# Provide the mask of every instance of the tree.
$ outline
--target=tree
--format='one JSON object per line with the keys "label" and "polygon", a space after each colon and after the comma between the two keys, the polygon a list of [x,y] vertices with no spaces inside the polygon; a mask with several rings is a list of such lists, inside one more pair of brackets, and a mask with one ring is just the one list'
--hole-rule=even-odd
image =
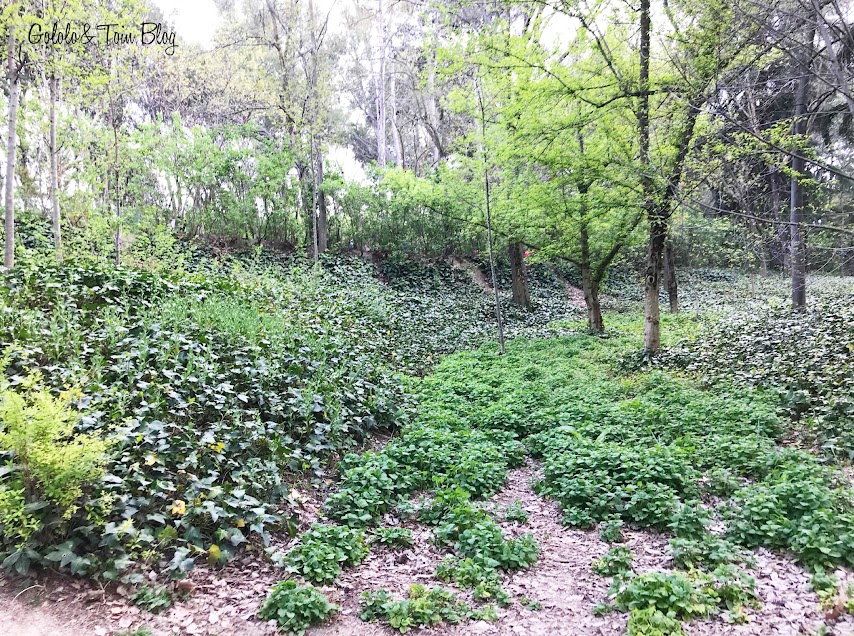
{"label": "tree", "polygon": [[17,140],[17,122],[19,91],[19,77],[20,65],[16,57],[18,50],[14,19],[17,8],[13,3],[4,8],[4,18],[8,18],[7,49],[7,80],[9,84],[9,96],[7,138],[7,152],[5,178],[5,192],[4,227],[5,233],[4,266],[8,269],[13,269],[15,257],[15,223],[14,190],[15,168]]}

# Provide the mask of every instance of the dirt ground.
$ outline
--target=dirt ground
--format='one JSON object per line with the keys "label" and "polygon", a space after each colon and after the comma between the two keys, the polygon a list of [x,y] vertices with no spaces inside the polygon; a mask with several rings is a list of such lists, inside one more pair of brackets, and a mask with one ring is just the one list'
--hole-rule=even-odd
{"label": "dirt ground", "polygon": [[[155,635],[259,636],[276,634],[275,627],[254,617],[270,586],[286,573],[253,555],[246,555],[218,571],[198,567],[192,574],[193,590],[191,596],[155,616],[129,603],[126,589],[104,591],[89,582],[53,577],[40,581],[36,587],[32,581],[0,578],[0,636],[103,636],[131,632],[144,625]],[[607,552],[610,546],[600,541],[596,532],[572,530],[561,525],[558,506],[537,496],[530,487],[537,474],[535,465],[511,471],[507,487],[489,502],[499,508],[518,500],[530,515],[525,524],[503,523],[503,528],[510,536],[533,531],[541,547],[540,559],[533,568],[504,577],[504,587],[515,599],[524,596],[542,606],[535,612],[518,602],[498,611],[499,619],[493,623],[478,621],[455,626],[443,625],[429,631],[437,635],[556,636],[618,636],[625,632],[626,618],[621,612],[598,618],[591,614],[593,607],[606,596],[609,581],[592,573],[591,563]],[[430,530],[414,525],[416,546],[400,553],[374,546],[368,558],[359,566],[344,571],[333,586],[321,588],[342,609],[327,623],[310,630],[310,636],[389,636],[397,632],[381,625],[365,623],[358,619],[358,599],[363,591],[381,587],[401,596],[412,582],[449,587],[432,579],[435,567],[443,555],[432,546]],[[826,621],[809,586],[809,576],[788,558],[759,549],[753,573],[762,604],[758,610],[748,610],[749,623],[731,626],[722,618],[687,623],[685,629],[690,636],[790,636],[815,633]],[[635,555],[635,571],[642,572],[667,568],[666,537],[649,532],[626,532],[627,544]],[[828,622],[826,633],[841,636],[854,635],[854,618],[845,614],[835,622]]]}

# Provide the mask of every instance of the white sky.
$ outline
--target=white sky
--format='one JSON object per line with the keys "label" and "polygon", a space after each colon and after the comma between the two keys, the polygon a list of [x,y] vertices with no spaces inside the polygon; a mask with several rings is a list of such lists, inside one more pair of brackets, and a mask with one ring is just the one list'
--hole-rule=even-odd
{"label": "white sky", "polygon": [[155,4],[162,10],[166,18],[174,27],[180,37],[189,42],[208,48],[212,43],[215,32],[222,20],[213,0],[154,0]]}

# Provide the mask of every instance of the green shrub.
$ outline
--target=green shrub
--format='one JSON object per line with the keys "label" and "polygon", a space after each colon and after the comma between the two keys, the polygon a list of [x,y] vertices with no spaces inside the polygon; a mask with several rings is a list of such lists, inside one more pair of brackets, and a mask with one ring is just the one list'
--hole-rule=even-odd
{"label": "green shrub", "polygon": [[600,523],[599,539],[607,543],[618,543],[624,540],[622,530],[624,523],[619,517],[615,515]]}
{"label": "green shrub", "polygon": [[536,486],[539,493],[557,499],[565,509],[565,521],[572,525],[587,526],[615,515],[642,526],[666,527],[676,506],[678,496],[697,496],[696,480],[699,475],[689,464],[665,447],[625,447],[616,443],[593,443],[562,435],[545,444],[545,478]]}
{"label": "green shrub", "polygon": [[342,566],[351,566],[363,561],[369,550],[362,531],[341,526],[335,526],[316,523],[300,538],[299,544],[288,552],[286,556],[289,571],[301,574],[306,579],[312,582],[324,584],[332,582],[341,571]]}
{"label": "green shrub", "polygon": [[736,477],[734,472],[728,468],[718,467],[710,470],[706,473],[703,485],[703,490],[712,496],[729,497],[744,484]]}
{"label": "green shrub", "polygon": [[810,582],[810,587],[816,594],[822,607],[829,607],[835,598],[839,590],[839,582],[838,577],[828,572],[822,567],[818,566],[813,571]]}
{"label": "green shrub", "polygon": [[700,572],[695,575],[696,584],[701,590],[704,596],[714,605],[731,610],[738,610],[746,606],[755,606],[757,601],[755,580],[733,564],[721,564],[709,573]]}
{"label": "green shrub", "polygon": [[671,540],[669,546],[672,559],[675,565],[684,569],[705,568],[714,568],[719,565],[744,562],[749,559],[748,555],[735,544],[725,538],[710,533],[706,533],[698,538],[687,538],[677,537]]}
{"label": "green shrub", "polygon": [[394,548],[406,548],[414,545],[412,530],[398,527],[390,527],[386,528],[376,528],[371,531],[372,541],[376,543]]}
{"label": "green shrub", "polygon": [[706,597],[694,585],[689,577],[680,573],[650,572],[622,581],[614,581],[619,585],[615,598],[615,604],[622,611],[642,610],[650,608],[666,615],[686,619],[709,615],[713,608]]}
{"label": "green shrub", "polygon": [[168,608],[172,605],[172,595],[169,589],[164,586],[152,586],[144,585],[131,595],[130,599],[135,605],[153,613],[158,613]]}
{"label": "green shrub", "polygon": [[724,563],[708,573],[695,571],[688,575],[680,573],[650,572],[627,579],[621,577],[615,578],[615,605],[622,611],[654,610],[670,618],[686,620],[697,617],[707,617],[723,609],[738,613],[744,606],[756,604],[755,581],[736,566]]}
{"label": "green shrub", "polygon": [[711,522],[711,515],[709,511],[698,502],[690,502],[679,505],[673,513],[667,527],[676,537],[685,538],[698,538],[703,537],[708,533],[707,529]]}
{"label": "green shrub", "polygon": [[466,558],[461,560],[454,557],[449,557],[442,560],[436,569],[436,578],[442,581],[455,584],[464,589],[473,589],[473,599],[480,601],[495,600],[501,607],[510,604],[510,596],[502,589],[499,577],[495,569],[484,565],[470,558]]}
{"label": "green shrub", "polygon": [[592,568],[593,572],[600,576],[606,577],[619,575],[630,571],[633,558],[632,553],[629,548],[623,546],[619,546],[612,549],[601,558],[593,563]]}
{"label": "green shrub", "polygon": [[454,544],[455,551],[465,557],[469,557],[480,563],[502,568],[506,570],[524,569],[531,566],[537,560],[539,548],[533,536],[529,533],[513,539],[507,540],[495,522],[490,520],[478,523],[471,527],[460,532]]}
{"label": "green shrub", "polygon": [[627,626],[627,636],[684,636],[685,633],[679,621],[653,607],[644,607],[646,608],[633,609],[630,614]]}
{"label": "green shrub", "polygon": [[723,321],[712,324],[699,338],[682,343],[664,356],[671,365],[701,374],[709,380],[724,379],[745,386],[759,386],[780,397],[781,404],[791,418],[811,426],[809,432],[817,438],[818,445],[825,453],[849,459],[854,448],[854,432],[850,427],[853,390],[850,381],[852,370],[852,339],[850,327],[854,319],[851,302],[839,302],[839,292],[832,292],[804,311],[794,315],[784,306],[765,306],[735,313]]}
{"label": "green shrub", "polygon": [[525,523],[528,519],[529,516],[527,511],[523,507],[520,501],[517,500],[507,506],[503,512],[503,516],[506,521],[511,522]]}
{"label": "green shrub", "polygon": [[[85,573],[91,568],[92,560],[80,554],[81,549],[95,549],[91,540],[92,528],[103,527],[110,510],[111,499],[102,492],[108,444],[98,436],[77,432],[75,428],[79,415],[70,406],[73,395],[66,392],[55,398],[45,390],[27,390],[22,394],[8,388],[0,391],[0,460],[5,460],[5,466],[0,471],[0,552],[4,566],[25,574],[33,561],[43,563],[55,562],[75,573]],[[28,386],[38,382],[38,378],[29,378]]]}
{"label": "green shrub", "polygon": [[264,620],[275,620],[282,631],[302,636],[308,628],[323,621],[338,608],[334,605],[329,603],[328,599],[311,585],[300,586],[294,580],[284,580],[275,584],[259,610],[258,615]]}
{"label": "green shrub", "polygon": [[813,565],[854,564],[854,515],[851,490],[832,488],[824,479],[798,472],[784,471],[777,474],[772,473],[765,481],[747,486],[736,492],[725,514],[728,524],[728,535],[735,541],[747,547],[765,546],[791,549],[804,564]]}
{"label": "green shrub", "polygon": [[451,510],[463,505],[469,506],[471,497],[468,491],[461,488],[455,488],[453,489],[444,489],[438,490],[430,503],[422,506],[419,512],[418,517],[421,522],[436,526]]}
{"label": "green shrub", "polygon": [[427,590],[421,585],[413,585],[409,588],[407,598],[402,600],[394,600],[389,593],[384,590],[363,593],[360,603],[362,609],[358,617],[365,621],[383,621],[388,623],[390,627],[404,633],[414,627],[431,627],[443,622],[457,624],[468,618],[478,618],[485,619],[491,616],[487,613],[474,611],[450,592],[442,588],[431,588]]}
{"label": "green shrub", "polygon": [[337,491],[327,499],[326,505],[331,517],[348,525],[357,527],[364,526],[376,521],[398,503],[412,488],[412,478],[407,478],[406,473],[398,462],[383,453],[367,453],[361,456],[351,455],[342,460],[343,473],[341,483]]}

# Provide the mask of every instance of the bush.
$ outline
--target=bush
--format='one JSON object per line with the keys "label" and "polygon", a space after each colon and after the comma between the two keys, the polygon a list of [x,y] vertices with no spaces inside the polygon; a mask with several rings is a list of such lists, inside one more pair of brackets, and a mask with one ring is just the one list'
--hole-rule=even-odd
{"label": "bush", "polygon": [[311,585],[299,586],[294,580],[284,580],[275,584],[258,612],[259,617],[265,620],[275,620],[282,631],[302,636],[308,628],[323,621],[338,608],[334,605],[329,603],[328,599]]}
{"label": "bush", "polygon": [[390,527],[388,528],[378,528],[371,531],[372,537],[372,542],[398,549],[410,547],[414,545],[414,541],[411,529],[396,527]]}
{"label": "bush", "polygon": [[622,546],[613,548],[601,558],[593,563],[592,568],[593,572],[600,576],[606,577],[611,576],[616,576],[630,571],[633,558],[633,556],[629,548]]}
{"label": "bush", "polygon": [[521,502],[517,500],[507,506],[504,511],[503,514],[505,521],[512,522],[525,523],[528,519],[528,512],[522,507]]}
{"label": "bush", "polygon": [[136,605],[153,613],[158,613],[168,608],[172,605],[172,595],[168,588],[164,586],[154,586],[142,585],[135,593],[131,595],[130,600]]}
{"label": "bush", "polygon": [[413,627],[431,627],[443,622],[457,624],[468,618],[495,620],[495,614],[487,611],[476,611],[443,588],[430,588],[428,592],[422,585],[412,585],[408,591],[408,599],[394,600],[388,592],[384,590],[363,593],[360,603],[362,609],[358,617],[365,621],[381,620],[388,623],[390,627],[404,633]]}
{"label": "bush", "polygon": [[[75,432],[75,426],[79,416],[70,406],[73,395],[67,392],[55,398],[45,390],[26,390],[23,394],[8,388],[0,391],[0,458],[6,459],[6,467],[0,471],[0,553],[5,568],[13,567],[20,573],[26,573],[33,561],[41,563],[56,562],[76,573],[88,573],[93,561],[78,553],[95,548],[91,540],[92,527],[103,526],[110,509],[110,498],[103,494],[102,483],[107,461],[107,443],[98,436]],[[30,378],[28,385],[36,383],[39,378]]]}
{"label": "bush", "polygon": [[807,565],[854,565],[854,511],[852,507],[852,492],[848,489],[832,488],[820,472],[784,471],[770,475],[765,481],[747,486],[736,492],[733,500],[724,512],[728,522],[728,536],[748,548],[761,545],[790,549]]}
{"label": "bush", "polygon": [[707,600],[693,584],[689,577],[680,573],[651,572],[634,577],[624,581],[617,581],[619,588],[615,597],[615,605],[623,611],[652,608],[670,616],[678,617],[683,619],[709,615],[712,609]]}
{"label": "bush", "polygon": [[675,565],[682,568],[691,569],[709,567],[713,568],[719,565],[744,562],[749,559],[748,555],[735,544],[726,539],[710,533],[707,533],[698,538],[675,538],[670,541],[670,550],[672,559]]}
{"label": "bush", "polygon": [[436,578],[447,583],[453,583],[464,589],[473,589],[473,599],[481,601],[493,600],[503,607],[510,604],[510,596],[502,589],[497,572],[492,568],[483,565],[470,558],[461,560],[453,557],[449,557],[441,561],[436,571]]}
{"label": "bush", "polygon": [[376,521],[398,503],[404,495],[410,491],[413,486],[412,479],[406,477],[406,472],[398,462],[390,457],[385,452],[360,455],[348,455],[342,462],[343,471],[341,484],[336,492],[328,498],[326,505],[331,517],[351,526],[364,526]]}
{"label": "bush", "polygon": [[369,550],[362,531],[340,526],[334,526],[315,523],[300,539],[299,544],[288,552],[286,556],[289,571],[301,574],[306,580],[322,584],[331,583],[341,571],[342,566],[352,566],[362,561],[367,555]]}
{"label": "bush", "polygon": [[618,516],[612,516],[600,524],[599,539],[607,543],[621,543],[624,539],[622,531],[624,523]]}
{"label": "bush", "polygon": [[664,613],[654,607],[645,607],[645,608],[631,610],[627,626],[627,632],[628,636],[684,636],[685,633],[680,622]]}
{"label": "bush", "polygon": [[667,525],[676,506],[678,495],[695,496],[698,492],[696,486],[697,473],[690,465],[668,448],[658,446],[629,448],[616,443],[593,443],[559,434],[546,444],[545,477],[536,487],[540,493],[558,500],[566,510],[565,522],[584,527],[616,515],[642,526],[663,527]]}

